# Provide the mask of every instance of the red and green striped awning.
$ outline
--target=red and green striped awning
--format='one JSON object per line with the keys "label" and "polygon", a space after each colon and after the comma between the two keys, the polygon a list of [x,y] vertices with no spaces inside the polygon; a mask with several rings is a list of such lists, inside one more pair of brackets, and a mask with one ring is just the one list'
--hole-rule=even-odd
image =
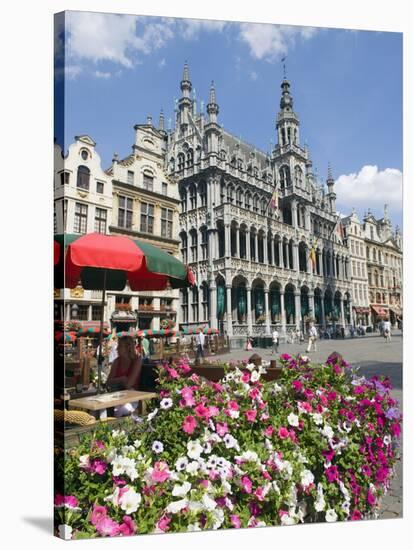
{"label": "red and green striped awning", "polygon": [[169,287],[176,288],[181,288],[193,285],[195,281],[192,271],[178,259],[157,247],[143,241],[131,239],[125,236],[107,235],[96,233],[92,233],[84,235],[64,234],[54,236],[55,288],[75,288],[80,282],[85,290],[123,290],[128,281],[131,291],[142,290],[163,290]]}
{"label": "red and green striped awning", "polygon": [[74,332],[66,332],[56,331],[54,337],[55,341],[58,343],[67,343],[72,342],[72,343],[76,341],[76,333]]}
{"label": "red and green striped awning", "polygon": [[182,335],[194,335],[201,331],[205,334],[217,334],[219,333],[218,329],[206,327],[199,327],[197,328],[184,328],[181,332]]}
{"label": "red and green striped awning", "polygon": [[[77,332],[77,336],[79,337],[92,336],[99,336],[100,332],[100,327],[98,326],[94,326],[90,327],[84,327]],[[105,336],[109,334],[109,330],[105,327],[103,331],[104,336]]]}

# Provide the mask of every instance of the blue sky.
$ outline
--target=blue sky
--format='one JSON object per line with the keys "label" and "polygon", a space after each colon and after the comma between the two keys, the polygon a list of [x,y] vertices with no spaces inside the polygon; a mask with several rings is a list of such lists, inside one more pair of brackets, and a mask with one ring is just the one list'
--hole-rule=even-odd
{"label": "blue sky", "polygon": [[207,102],[210,83],[214,79],[220,109],[219,121],[228,130],[266,152],[275,141],[275,118],[279,109],[280,85],[283,76],[282,57],[286,55],[286,68],[294,101],[294,109],[301,120],[301,142],[307,141],[312,159],[320,178],[325,180],[329,161],[336,179],[337,207],[346,214],[354,206],[361,217],[368,208],[380,218],[384,203],[388,202],[392,223],[401,225],[402,143],[402,35],[397,33],[280,26],[268,24],[232,23],[152,17],[122,16],[83,12],[65,12],[65,79],[59,71],[61,64],[58,57],[57,92],[65,91],[65,132],[57,130],[58,141],[65,140],[65,150],[77,134],[88,134],[95,140],[104,168],[109,167],[114,151],[122,157],[130,153],[134,135],[133,124],[145,122],[149,114],[157,124],[160,108],[164,109],[166,122],[174,117],[174,99],[180,96],[179,85],[185,60],[189,62],[190,76],[198,101]]}

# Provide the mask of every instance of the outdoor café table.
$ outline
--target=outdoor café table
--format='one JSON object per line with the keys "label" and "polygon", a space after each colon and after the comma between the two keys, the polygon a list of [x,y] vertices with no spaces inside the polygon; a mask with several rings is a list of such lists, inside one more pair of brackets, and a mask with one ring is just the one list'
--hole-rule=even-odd
{"label": "outdoor caf\u00e9 table", "polygon": [[100,420],[107,418],[107,408],[111,408],[129,403],[138,402],[142,404],[142,412],[144,412],[145,401],[159,396],[156,393],[131,390],[123,390],[119,391],[70,400],[69,407],[75,409],[85,409],[99,415]]}

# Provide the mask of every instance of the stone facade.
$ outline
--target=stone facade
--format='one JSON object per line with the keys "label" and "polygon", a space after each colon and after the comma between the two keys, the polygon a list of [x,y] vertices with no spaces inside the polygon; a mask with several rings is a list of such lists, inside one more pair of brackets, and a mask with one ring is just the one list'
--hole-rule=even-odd
{"label": "stone facade", "polygon": [[[54,156],[54,232],[59,234],[64,233],[84,234],[94,232],[107,233],[112,220],[112,184],[110,179],[101,167],[101,159],[96,150],[96,142],[87,135],[75,136],[75,141],[69,146],[67,154],[63,154],[60,146],[55,143]],[[68,320],[76,318],[82,321],[96,322],[100,319],[101,303],[101,293],[97,291],[88,291],[80,287],[73,289],[55,289],[55,318]]]}
{"label": "stone facade", "polygon": [[[317,324],[339,323],[344,326],[352,322],[352,295],[349,250],[344,241],[335,205],[334,180],[329,170],[326,188],[318,183],[314,175],[308,149],[301,146],[299,132],[300,126],[298,117],[294,111],[289,81],[283,79],[280,107],[276,120],[277,146],[267,154],[233,136],[218,123],[219,106],[217,102],[215,87],[212,82],[206,112],[197,114],[195,101],[191,95],[192,85],[186,63],[181,84],[182,95],[177,103],[175,128],[169,133],[167,145],[167,170],[170,176],[178,180],[181,202],[180,229],[182,259],[190,265],[196,276],[198,286],[181,292],[180,322],[184,326],[196,326],[202,323],[219,328],[231,337],[270,333],[276,324],[285,332],[290,327],[305,328],[307,320],[314,319]],[[313,248],[315,254],[313,263],[310,252]]]}
{"label": "stone facade", "polygon": [[376,219],[370,211],[365,215],[363,225],[366,248],[366,258],[369,286],[369,299],[372,312],[372,321],[375,325],[382,318],[388,318],[394,326],[402,315],[403,301],[403,274],[402,239],[398,228],[393,232],[389,218],[387,206],[384,207],[384,218]]}

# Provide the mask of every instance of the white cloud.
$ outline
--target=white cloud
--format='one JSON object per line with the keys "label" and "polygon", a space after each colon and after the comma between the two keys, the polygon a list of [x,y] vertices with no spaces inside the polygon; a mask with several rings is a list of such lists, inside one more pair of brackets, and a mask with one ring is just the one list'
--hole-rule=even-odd
{"label": "white cloud", "polygon": [[348,208],[356,207],[356,209],[363,208],[376,208],[381,211],[385,203],[389,204],[389,209],[395,213],[402,211],[402,172],[397,169],[389,168],[379,171],[378,166],[366,165],[361,168],[359,172],[339,176],[336,181],[335,188],[337,195],[337,201]]}
{"label": "white cloud", "polygon": [[110,61],[121,65],[127,68],[133,67],[139,60],[136,56],[137,52],[147,54],[154,50],[165,46],[166,42],[173,37],[173,31],[170,23],[165,19],[152,24],[147,18],[138,18],[137,16],[80,12],[69,12],[66,19],[68,34],[67,50],[69,59],[84,60],[95,62]]}
{"label": "white cloud", "polygon": [[251,71],[250,76],[251,80],[255,81],[256,80],[258,79],[258,75],[255,71]]}
{"label": "white cloud", "polygon": [[98,70],[94,72],[94,76],[98,78],[105,79],[107,79],[111,77],[113,75],[109,72],[103,72]]}
{"label": "white cloud", "polygon": [[215,31],[222,32],[228,23],[224,21],[203,20],[191,19],[182,19],[180,22],[181,31],[181,35],[184,39],[189,40],[198,38],[201,31],[213,32]]}
{"label": "white cloud", "polygon": [[81,67],[77,65],[65,65],[64,72],[65,77],[71,80],[73,80],[77,78],[82,71],[82,67]]}
{"label": "white cloud", "polygon": [[309,39],[316,34],[317,29],[312,27],[304,27],[282,26],[270,24],[240,23],[240,39],[247,43],[250,49],[250,54],[257,59],[264,59],[268,61],[279,61],[281,57],[285,56],[290,48],[294,46],[296,40],[300,38],[304,40]]}

